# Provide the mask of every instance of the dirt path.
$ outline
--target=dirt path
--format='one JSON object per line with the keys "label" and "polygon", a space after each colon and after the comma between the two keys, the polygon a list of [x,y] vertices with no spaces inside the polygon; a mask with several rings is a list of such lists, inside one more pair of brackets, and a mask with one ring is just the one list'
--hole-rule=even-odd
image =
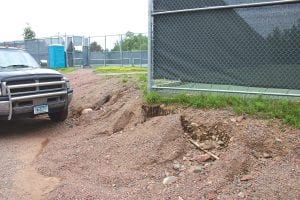
{"label": "dirt path", "polygon": [[[144,104],[136,85],[132,82],[122,83],[121,79],[93,75],[90,70],[80,70],[68,75],[75,90],[74,99],[70,108],[70,115],[66,123],[58,124],[50,122],[47,118],[33,119],[11,122],[1,122],[0,127],[0,199],[180,199],[295,199],[300,199],[300,131],[287,127],[276,121],[268,121],[250,118],[246,116],[237,116],[229,110],[197,110],[164,105],[150,106]],[[196,148],[189,142],[191,138],[198,141],[199,145],[220,158],[216,160]],[[81,113],[86,108],[92,108],[91,112]]]}
{"label": "dirt path", "polygon": [[[40,174],[35,168],[32,164],[34,160],[39,154],[47,143],[47,141],[50,139],[46,138],[23,138],[21,143],[26,143],[27,147],[23,152],[19,152],[16,156],[23,164],[21,170],[18,170],[14,178],[14,193],[18,194],[20,198],[33,199],[41,199],[45,198],[44,194],[45,195],[52,191],[55,187],[59,185],[61,179],[57,177],[47,177]],[[19,145],[25,145],[21,144]]]}
{"label": "dirt path", "polygon": [[1,122],[0,140],[1,150],[0,156],[6,158],[1,161],[1,177],[6,177],[7,180],[1,181],[0,194],[1,199],[46,199],[45,195],[54,189],[59,184],[60,180],[59,178],[51,177],[46,177],[37,172],[36,168],[33,166],[33,162],[38,155],[39,155],[49,139],[53,134],[51,126],[53,126],[48,119],[45,120],[41,119],[39,120],[23,120],[11,122]]}

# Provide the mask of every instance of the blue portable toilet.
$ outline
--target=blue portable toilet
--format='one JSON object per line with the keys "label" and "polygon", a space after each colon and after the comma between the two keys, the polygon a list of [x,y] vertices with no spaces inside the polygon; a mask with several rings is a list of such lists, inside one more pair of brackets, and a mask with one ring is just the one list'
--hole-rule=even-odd
{"label": "blue portable toilet", "polygon": [[48,64],[49,68],[62,68],[66,67],[65,56],[64,46],[62,45],[49,45],[48,48]]}

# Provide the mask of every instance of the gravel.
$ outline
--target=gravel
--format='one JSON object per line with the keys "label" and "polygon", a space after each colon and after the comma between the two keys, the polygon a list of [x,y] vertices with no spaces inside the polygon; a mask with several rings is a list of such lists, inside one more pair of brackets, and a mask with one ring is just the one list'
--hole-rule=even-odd
{"label": "gravel", "polygon": [[[1,180],[0,191],[0,199],[185,199],[300,199],[299,183],[300,165],[300,130],[287,127],[276,121],[268,121],[237,116],[229,110],[202,110],[165,105],[152,107],[144,104],[140,93],[131,79],[125,84],[117,78],[95,75],[89,70],[79,70],[68,75],[75,92],[70,109],[70,115],[66,122],[58,124],[52,122],[46,117],[9,122],[1,122],[0,137],[0,176]],[[215,160],[195,148],[188,140],[190,135],[204,145],[212,144],[209,150],[221,159]],[[94,111],[82,114],[82,110],[90,108]]]}

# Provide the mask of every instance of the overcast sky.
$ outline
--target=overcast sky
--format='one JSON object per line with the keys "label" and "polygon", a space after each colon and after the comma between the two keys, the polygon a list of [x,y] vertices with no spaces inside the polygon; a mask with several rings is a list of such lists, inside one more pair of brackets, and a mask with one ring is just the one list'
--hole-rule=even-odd
{"label": "overcast sky", "polygon": [[1,31],[0,32],[0,41],[17,40],[22,39],[23,30],[28,22],[35,32],[37,37],[43,37],[57,35],[58,33],[63,34],[91,36],[98,36],[123,33],[130,31],[140,33],[147,33],[148,0],[83,0],[85,1],[63,0],[5,0],[1,1],[0,22]]}

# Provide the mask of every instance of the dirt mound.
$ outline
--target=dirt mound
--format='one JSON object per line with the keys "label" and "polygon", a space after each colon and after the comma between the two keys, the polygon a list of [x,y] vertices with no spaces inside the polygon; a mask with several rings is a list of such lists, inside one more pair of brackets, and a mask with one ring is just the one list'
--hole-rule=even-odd
{"label": "dirt mound", "polygon": [[[80,71],[69,77],[75,86],[74,101],[71,108],[75,114],[71,116],[65,124],[60,126],[56,131],[62,131],[61,135],[51,138],[48,143],[39,154],[34,163],[40,173],[46,176],[61,177],[62,181],[59,187],[50,193],[47,198],[52,199],[241,199],[299,199],[299,166],[300,132],[286,127],[275,121],[267,121],[250,118],[246,116],[237,116],[229,110],[202,110],[170,107],[163,105],[145,105],[140,94],[132,83],[122,84],[120,80],[113,78],[99,78],[85,71]],[[189,138],[197,141],[202,148],[218,156],[220,160],[215,160],[189,142]],[[81,111],[86,108],[92,108],[91,112],[82,115]],[[172,179],[172,184],[163,184],[168,180]],[[79,79],[84,74],[85,80]]]}
{"label": "dirt mound", "polygon": [[[97,193],[96,185],[101,185],[108,190],[116,187],[116,191],[110,191],[111,197],[117,198],[118,195],[125,196],[129,186],[131,187],[135,186],[137,190],[135,195],[139,196],[143,189],[137,185],[143,185],[145,179],[160,181],[166,165],[183,155],[187,146],[187,142],[183,137],[183,131],[180,124],[180,115],[171,115],[166,117],[160,117],[154,118],[142,124],[137,125],[134,129],[125,131],[103,138],[103,135],[84,135],[85,139],[82,137],[78,143],[78,137],[73,137],[61,138],[59,142],[51,143],[46,147],[44,154],[38,158],[44,162],[39,164],[39,170],[49,176],[55,174],[59,177],[64,177],[69,180],[74,178],[75,173],[81,177],[76,176],[74,181],[76,184],[65,185],[64,188],[58,188],[55,193],[64,193],[71,194],[70,191],[77,187],[78,182],[90,186],[95,193],[91,195],[100,198],[102,194]],[[55,149],[60,152],[60,156],[54,155],[51,149]],[[70,198],[73,196],[65,196]],[[87,148],[87,142],[89,147]]]}
{"label": "dirt mound", "polygon": [[268,157],[267,154],[271,157],[282,156],[286,155],[290,149],[286,145],[285,143],[282,143],[281,136],[277,134],[274,134],[274,130],[271,129],[266,127],[256,126],[252,124],[249,124],[244,131],[242,135],[242,139],[245,146],[251,149],[253,154],[256,158],[259,158]]}

